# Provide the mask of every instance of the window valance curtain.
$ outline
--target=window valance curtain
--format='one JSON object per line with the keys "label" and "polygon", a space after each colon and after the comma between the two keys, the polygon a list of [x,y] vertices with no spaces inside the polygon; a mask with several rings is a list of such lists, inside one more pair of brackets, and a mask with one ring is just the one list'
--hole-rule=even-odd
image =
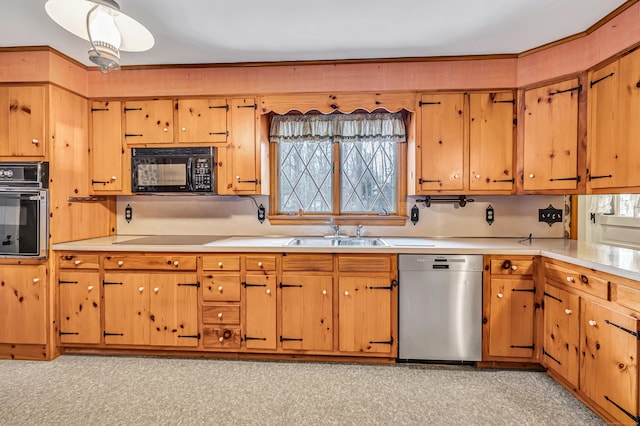
{"label": "window valance curtain", "polygon": [[355,142],[375,139],[381,142],[406,142],[406,132],[402,114],[398,113],[374,113],[370,114],[341,114],[319,115],[282,115],[274,116],[270,130],[270,142],[323,141],[338,140],[346,142]]}

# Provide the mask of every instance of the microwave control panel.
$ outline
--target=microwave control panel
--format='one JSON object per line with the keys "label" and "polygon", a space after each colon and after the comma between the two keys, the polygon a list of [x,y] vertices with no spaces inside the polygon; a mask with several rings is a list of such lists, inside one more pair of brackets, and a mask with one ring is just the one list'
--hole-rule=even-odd
{"label": "microwave control panel", "polygon": [[212,187],[212,170],[210,162],[210,158],[206,157],[196,157],[194,162],[193,169],[193,187],[194,191],[199,192],[212,192],[213,188]]}

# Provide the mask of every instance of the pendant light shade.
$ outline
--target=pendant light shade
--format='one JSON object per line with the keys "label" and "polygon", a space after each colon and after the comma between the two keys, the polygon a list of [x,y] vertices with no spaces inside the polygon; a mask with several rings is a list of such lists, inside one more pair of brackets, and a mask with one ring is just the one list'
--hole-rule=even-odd
{"label": "pendant light shade", "polygon": [[110,70],[120,68],[120,51],[140,52],[150,49],[154,44],[154,39],[151,33],[140,23],[121,12],[118,4],[113,0],[48,0],[45,6],[48,15],[58,24],[73,34],[90,42],[89,59],[99,67],[101,72],[105,74]]}

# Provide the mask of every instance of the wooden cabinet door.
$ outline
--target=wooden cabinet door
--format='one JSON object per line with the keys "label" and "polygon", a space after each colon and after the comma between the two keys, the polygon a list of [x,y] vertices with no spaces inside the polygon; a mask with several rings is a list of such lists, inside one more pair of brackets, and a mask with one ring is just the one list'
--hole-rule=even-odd
{"label": "wooden cabinet door", "polygon": [[544,331],[543,352],[544,360],[548,368],[556,372],[573,386],[578,387],[579,357],[579,327],[580,297],[551,286],[546,286],[544,294]]}
{"label": "wooden cabinet door", "polygon": [[182,99],[177,102],[178,125],[177,140],[180,143],[201,143],[206,142],[211,143],[226,142],[228,134],[227,127],[227,112],[229,108],[226,98],[219,98],[217,99]]}
{"label": "wooden cabinet door", "polygon": [[1,265],[0,270],[0,343],[31,344],[46,344],[47,338],[46,303],[46,285],[47,279],[46,266]]}
{"label": "wooden cabinet door", "polygon": [[469,165],[469,189],[473,191],[494,192],[494,191],[511,192],[515,186],[514,167],[515,96],[513,92],[499,92],[497,93],[475,93],[470,95]]}
{"label": "wooden cabinet door", "polygon": [[343,352],[378,353],[392,353],[394,346],[394,338],[392,334],[391,313],[392,292],[389,277],[370,277],[362,276],[339,276],[339,350]]}
{"label": "wooden cabinet door", "polygon": [[465,150],[464,133],[464,94],[459,92],[454,94],[440,94],[422,95],[420,103],[420,123],[421,133],[418,138],[419,142],[418,151],[419,160],[418,175],[418,187],[420,193],[432,193],[442,191],[459,191],[464,189],[464,154]]}
{"label": "wooden cabinet door", "polygon": [[580,84],[578,78],[563,82],[525,91],[524,98],[524,143],[523,190],[528,191],[551,190],[576,190],[578,181],[577,159],[578,143],[578,99],[580,91]]}
{"label": "wooden cabinet door", "polygon": [[332,286],[333,280],[332,276],[312,276],[284,274],[280,288],[282,301],[281,308],[281,321],[282,327],[280,339],[282,343],[282,348],[286,350],[323,350],[330,351],[332,347],[333,330],[332,323],[333,302],[332,293]]}
{"label": "wooden cabinet door", "polygon": [[127,145],[146,144],[167,144],[173,142],[173,100],[149,100],[147,101],[126,101],[123,108],[124,116],[124,139]]}
{"label": "wooden cabinet door", "polygon": [[0,150],[0,156],[15,157],[37,157],[45,155],[46,138],[45,133],[46,90],[44,86],[17,86],[13,87],[0,87],[0,94]]}
{"label": "wooden cabinet door", "polygon": [[120,272],[105,273],[103,284],[104,292],[104,332],[106,344],[131,345],[149,345],[149,339],[149,282],[149,277],[148,273]]}
{"label": "wooden cabinet door", "polygon": [[619,128],[622,135],[620,142],[615,144],[618,150],[610,160],[615,162],[613,174],[615,178],[612,183],[619,187],[635,187],[640,186],[640,148],[638,141],[640,130],[640,88],[638,84],[640,80],[640,51],[636,51],[621,58],[619,67],[620,73],[620,83],[618,89],[620,93],[618,106],[620,113]]}
{"label": "wooden cabinet door", "polygon": [[93,193],[111,192],[118,193],[122,191],[124,185],[122,136],[121,125],[121,103],[117,101],[96,102],[92,102],[91,113],[91,187]]}
{"label": "wooden cabinet door", "polygon": [[581,308],[580,340],[582,345],[581,349],[580,372],[580,389],[600,406],[609,412],[615,419],[623,424],[636,424],[623,411],[638,416],[638,372],[637,368],[638,344],[638,319],[619,313],[589,300],[582,299]]}
{"label": "wooden cabinet door", "polygon": [[149,341],[150,345],[169,346],[198,346],[197,293],[197,279],[195,274],[151,273],[149,277],[149,317],[150,337]]}
{"label": "wooden cabinet door", "polygon": [[[235,98],[229,100],[230,108],[229,141],[229,145],[226,150],[220,150],[219,154],[226,153],[227,168],[220,168],[218,179],[226,179],[226,186],[223,180],[218,188],[228,194],[256,194],[260,192],[260,167],[259,144],[257,138],[257,128],[256,121],[258,117],[256,101],[254,98]],[[224,161],[224,158],[219,158],[219,161]]]}
{"label": "wooden cabinet door", "polygon": [[533,354],[534,344],[533,328],[534,322],[534,294],[535,288],[533,280],[518,277],[506,278],[491,278],[490,298],[489,333],[489,356],[532,358]]}
{"label": "wooden cabinet door", "polygon": [[60,340],[61,344],[72,343],[100,344],[101,339],[100,331],[101,301],[98,271],[64,271],[60,272],[58,283],[59,295],[59,319]]}
{"label": "wooden cabinet door", "polygon": [[247,349],[276,349],[276,283],[275,274],[258,274],[252,275],[248,274],[243,284],[244,290],[245,333],[244,338],[245,344]]}

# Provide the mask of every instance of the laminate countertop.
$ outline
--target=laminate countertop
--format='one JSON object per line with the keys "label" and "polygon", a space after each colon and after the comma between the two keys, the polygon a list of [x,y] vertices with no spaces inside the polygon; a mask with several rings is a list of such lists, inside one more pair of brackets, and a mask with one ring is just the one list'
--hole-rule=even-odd
{"label": "laminate countertop", "polygon": [[[452,238],[372,237],[368,236],[361,241],[367,245],[337,245],[331,239],[320,237],[263,236],[166,235],[117,235],[53,244],[54,251],[140,252],[208,253],[223,252],[353,253],[444,254],[521,255],[540,255],[627,278],[640,282],[640,251],[631,249],[564,239],[478,238]],[[296,243],[295,238],[304,239],[302,246]],[[379,239],[374,246],[368,244],[374,239]]]}

